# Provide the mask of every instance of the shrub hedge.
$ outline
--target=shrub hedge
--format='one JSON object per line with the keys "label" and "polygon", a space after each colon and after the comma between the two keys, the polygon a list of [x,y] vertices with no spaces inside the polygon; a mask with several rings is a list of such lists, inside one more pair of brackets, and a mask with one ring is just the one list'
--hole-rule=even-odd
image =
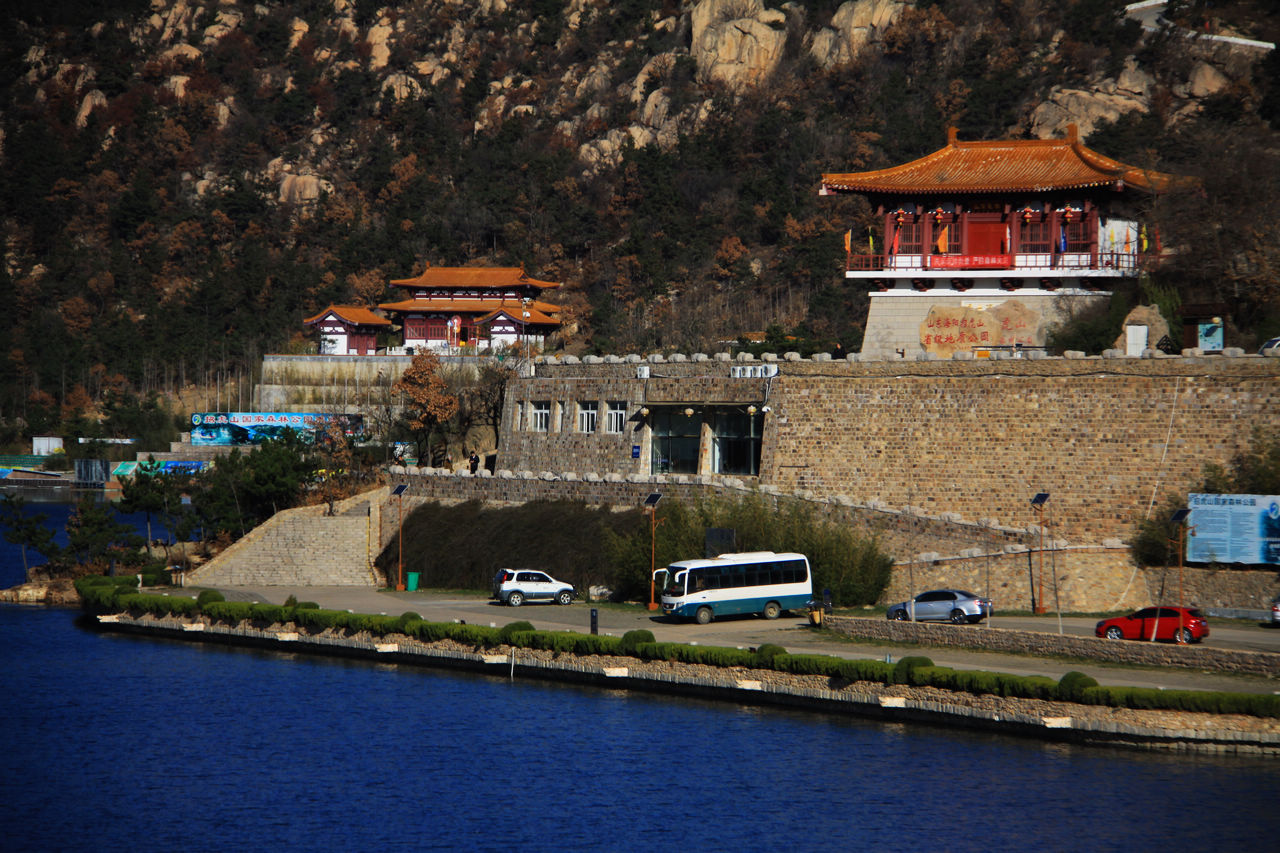
{"label": "shrub hedge", "polygon": [[74,582],[86,609],[92,612],[127,612],[187,616],[203,613],[209,619],[234,625],[246,620],[259,624],[293,624],[311,631],[340,630],[378,635],[402,634],[427,642],[449,639],[478,649],[506,645],[580,655],[634,656],[646,660],[660,660],[723,667],[770,668],[778,672],[825,676],[836,681],[929,686],[961,692],[1060,701],[1124,708],[1246,714],[1263,717],[1280,717],[1280,695],[1170,690],[1098,685],[1094,679],[1080,672],[1068,672],[1057,682],[1047,677],[952,669],[934,665],[928,657],[910,655],[893,664],[875,660],[852,660],[826,655],[790,653],[769,643],[753,652],[735,648],[648,641],[652,634],[642,630],[620,637],[534,630],[529,622],[513,622],[501,629],[484,626],[423,621],[417,613],[383,616],[320,609],[310,602],[292,607],[136,593],[117,579],[89,575]]}

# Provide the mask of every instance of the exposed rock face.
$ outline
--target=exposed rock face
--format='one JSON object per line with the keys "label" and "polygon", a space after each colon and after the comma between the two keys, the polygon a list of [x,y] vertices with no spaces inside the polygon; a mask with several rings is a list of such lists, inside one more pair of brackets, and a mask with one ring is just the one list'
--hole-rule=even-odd
{"label": "exposed rock face", "polygon": [[809,52],[821,67],[828,69],[849,63],[858,57],[868,44],[879,41],[884,31],[896,21],[908,4],[905,0],[852,0],[843,4],[832,18],[830,28],[824,28],[815,35]]}
{"label": "exposed rock face", "polygon": [[764,9],[762,0],[701,0],[692,11],[692,37],[691,52],[697,64],[699,80],[720,83],[734,90],[766,82],[781,61],[786,40],[785,16],[781,11]]}
{"label": "exposed rock face", "polygon": [[107,106],[107,99],[101,90],[94,89],[87,93],[83,99],[77,112],[76,121],[76,126],[82,128],[86,126],[89,116],[94,109],[103,108]]}
{"label": "exposed rock face", "polygon": [[299,175],[287,174],[282,177],[279,186],[279,199],[280,203],[297,204],[303,204],[317,201],[322,193],[327,194],[334,192],[334,187],[332,183],[314,175]]}
{"label": "exposed rock face", "polygon": [[1102,121],[1112,121],[1134,110],[1145,112],[1149,109],[1150,98],[1155,82],[1153,77],[1137,68],[1136,62],[1130,57],[1118,78],[1106,78],[1089,90],[1054,87],[1045,103],[1036,108],[1031,117],[1031,133],[1038,138],[1062,137],[1068,124],[1077,124],[1081,137],[1087,137]]}
{"label": "exposed rock face", "polygon": [[1042,346],[1045,341],[1045,321],[1042,315],[1018,300],[1012,299],[987,309],[939,305],[930,308],[927,318],[920,325],[920,341],[925,350],[948,359],[957,351],[968,351],[985,346]]}

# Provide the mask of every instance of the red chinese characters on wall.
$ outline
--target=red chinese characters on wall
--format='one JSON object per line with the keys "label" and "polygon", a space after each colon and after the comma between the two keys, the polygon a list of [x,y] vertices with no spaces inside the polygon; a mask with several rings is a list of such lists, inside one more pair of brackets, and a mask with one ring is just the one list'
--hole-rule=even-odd
{"label": "red chinese characters on wall", "polygon": [[981,357],[1002,348],[1037,347],[1044,344],[1044,322],[1040,314],[1031,310],[1016,300],[1007,301],[990,307],[936,305],[931,307],[926,319],[920,324],[920,343],[924,350],[949,359],[956,351],[970,351]]}

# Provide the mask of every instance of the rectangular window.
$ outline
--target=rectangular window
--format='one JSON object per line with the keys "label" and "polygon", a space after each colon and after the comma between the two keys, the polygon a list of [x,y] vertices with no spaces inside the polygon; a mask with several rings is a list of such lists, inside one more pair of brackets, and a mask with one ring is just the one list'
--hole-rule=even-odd
{"label": "rectangular window", "polygon": [[535,401],[530,404],[531,411],[530,414],[530,430],[537,432],[549,432],[550,426],[551,410],[549,401]]}
{"label": "rectangular window", "polygon": [[624,432],[626,420],[626,410],[627,406],[626,402],[620,401],[610,401],[608,407],[606,425],[606,430],[608,433],[619,434]]}
{"label": "rectangular window", "polygon": [[593,433],[597,431],[598,411],[598,403],[594,401],[578,401],[577,427],[578,431],[584,433]]}
{"label": "rectangular window", "polygon": [[1048,254],[1052,249],[1050,231],[1050,224],[1046,221],[1041,221],[1034,219],[1022,221],[1019,230],[1019,251],[1025,253],[1037,253]]}
{"label": "rectangular window", "polygon": [[899,236],[897,252],[901,254],[918,254],[922,252],[923,230],[922,223],[918,221],[908,221],[898,225]]}
{"label": "rectangular window", "polygon": [[651,407],[650,423],[652,430],[651,457],[651,472],[657,474],[694,474],[698,473],[700,431],[702,420],[701,414],[686,415],[682,407]]}
{"label": "rectangular window", "polygon": [[759,412],[750,413],[744,410],[722,409],[715,412],[713,419],[712,469],[713,473],[758,476],[762,443],[763,414]]}
{"label": "rectangular window", "polygon": [[446,336],[446,324],[443,319],[433,318],[429,318],[426,324],[426,340],[438,341],[445,340]]}

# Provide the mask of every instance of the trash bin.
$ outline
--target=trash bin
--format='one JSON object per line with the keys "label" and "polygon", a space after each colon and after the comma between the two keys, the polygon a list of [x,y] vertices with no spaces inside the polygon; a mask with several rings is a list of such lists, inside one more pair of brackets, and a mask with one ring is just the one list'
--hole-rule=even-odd
{"label": "trash bin", "polygon": [[419,572],[407,572],[407,591],[415,591],[418,589],[420,574]]}

